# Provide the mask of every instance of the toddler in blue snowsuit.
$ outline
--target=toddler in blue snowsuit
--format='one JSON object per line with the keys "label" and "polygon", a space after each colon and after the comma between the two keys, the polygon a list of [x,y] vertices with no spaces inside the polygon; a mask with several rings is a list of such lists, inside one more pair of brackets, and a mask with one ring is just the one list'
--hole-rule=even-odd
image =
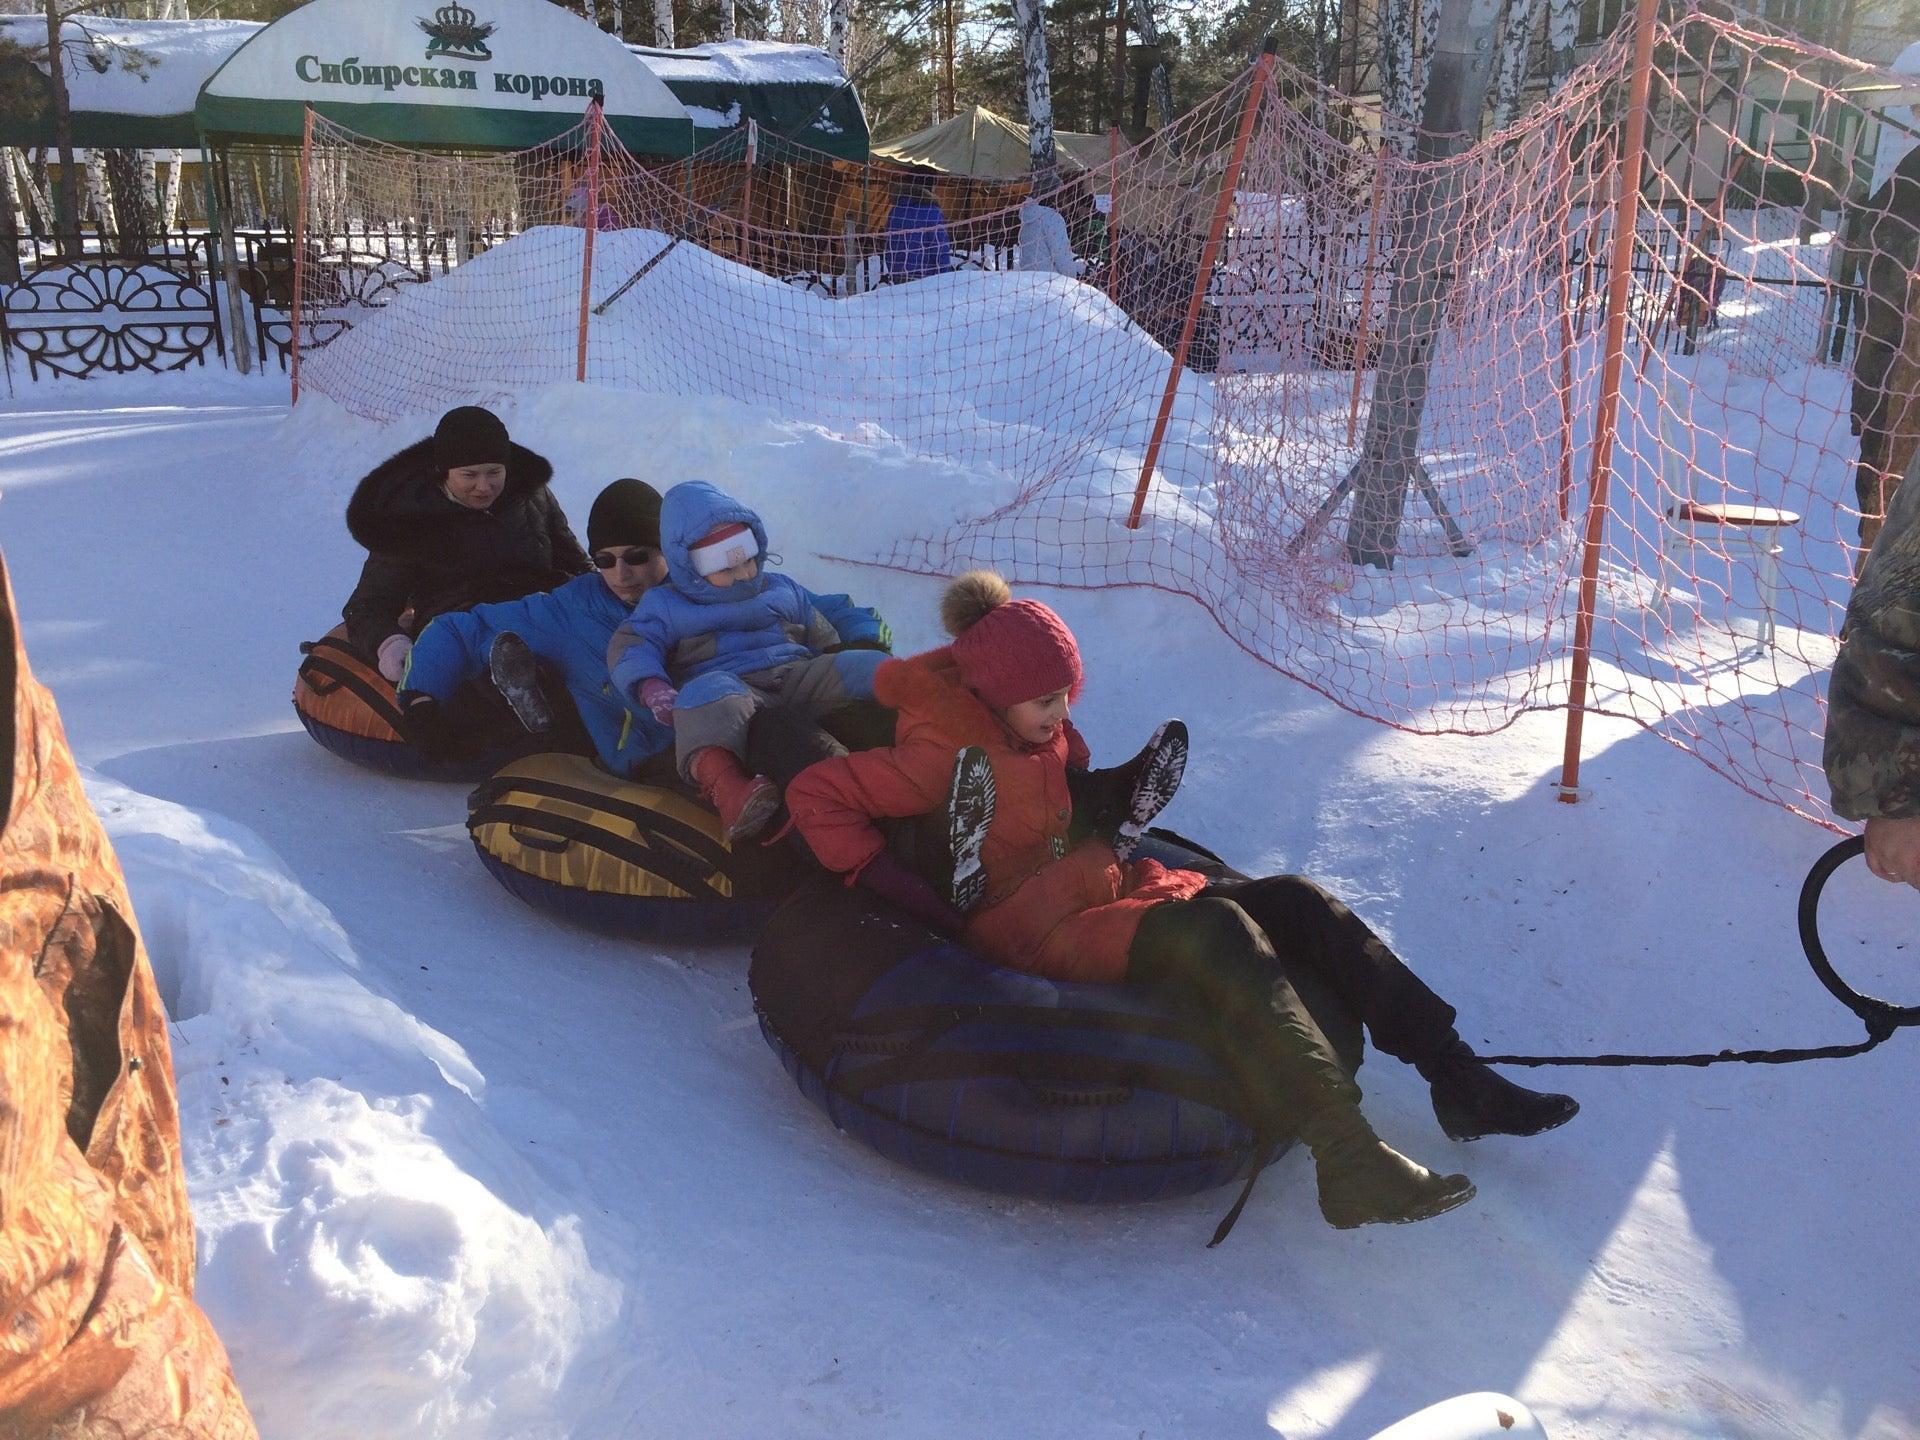
{"label": "toddler in blue snowsuit", "polygon": [[731,840],[746,839],[766,826],[781,801],[773,780],[749,773],[744,762],[749,724],[760,708],[790,707],[815,720],[853,700],[872,698],[874,673],[886,656],[883,649],[843,647],[885,645],[886,635],[844,635],[824,614],[820,597],[765,566],[768,539],[759,515],[706,482],[690,480],[667,491],[661,510],[661,547],[668,564],[668,584],[649,590],[614,634],[606,656],[614,688],[631,706],[674,728],[678,767],[717,810]]}

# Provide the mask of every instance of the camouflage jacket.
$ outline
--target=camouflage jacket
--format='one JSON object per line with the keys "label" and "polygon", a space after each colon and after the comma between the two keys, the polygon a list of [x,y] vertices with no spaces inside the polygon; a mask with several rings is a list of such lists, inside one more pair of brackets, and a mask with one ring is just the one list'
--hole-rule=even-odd
{"label": "camouflage jacket", "polygon": [[1920,478],[1920,455],[1916,457],[1894,498],[1848,608],[1846,637],[1831,676],[1823,759],[1836,812],[1847,819],[1920,817]]}
{"label": "camouflage jacket", "polygon": [[0,559],[0,751],[0,949],[0,1440],[129,1440],[253,1440],[255,1433],[219,1340],[191,1298],[195,1262],[165,1012],[116,859],[87,801],[50,696],[32,677],[19,636],[4,561]]}

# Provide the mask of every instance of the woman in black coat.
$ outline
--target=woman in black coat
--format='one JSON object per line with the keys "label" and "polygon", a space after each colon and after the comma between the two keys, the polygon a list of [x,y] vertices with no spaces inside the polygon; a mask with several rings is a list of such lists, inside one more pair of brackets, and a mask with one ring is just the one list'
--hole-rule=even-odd
{"label": "woman in black coat", "polygon": [[391,457],[362,479],[346,511],[349,533],[370,552],[359,581],[343,610],[349,641],[377,662],[383,675],[397,683],[403,676],[413,637],[437,614],[545,591],[591,568],[549,487],[553,466],[538,454],[511,442],[504,424],[488,410],[469,406],[448,411],[432,436]]}

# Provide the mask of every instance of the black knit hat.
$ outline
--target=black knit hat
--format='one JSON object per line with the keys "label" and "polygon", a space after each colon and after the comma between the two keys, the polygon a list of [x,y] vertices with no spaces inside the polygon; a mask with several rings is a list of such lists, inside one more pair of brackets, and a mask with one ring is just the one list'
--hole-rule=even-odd
{"label": "black knit hat", "polygon": [[509,464],[511,445],[508,432],[502,421],[489,410],[476,406],[462,406],[449,411],[440,419],[434,435],[434,460],[436,468],[443,474],[453,469],[488,464]]}
{"label": "black knit hat", "polygon": [[610,483],[594,501],[589,514],[587,529],[588,548],[591,553],[613,545],[659,548],[662,497],[654,488],[637,479],[623,478]]}

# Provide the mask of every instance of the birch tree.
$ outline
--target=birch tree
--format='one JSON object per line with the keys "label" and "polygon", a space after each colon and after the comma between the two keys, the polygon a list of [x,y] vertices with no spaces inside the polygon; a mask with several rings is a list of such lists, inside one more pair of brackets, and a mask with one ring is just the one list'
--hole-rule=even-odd
{"label": "birch tree", "polygon": [[675,48],[675,27],[672,0],[654,0],[654,44],[661,48]]}
{"label": "birch tree", "polygon": [[1379,59],[1383,146],[1402,157],[1412,152],[1415,106],[1414,97],[1418,0],[1380,0]]}
{"label": "birch tree", "polygon": [[1491,121],[1494,131],[1504,130],[1516,120],[1520,112],[1534,39],[1541,23],[1541,13],[1550,0],[1509,0],[1503,17],[1492,82]]}
{"label": "birch tree", "polygon": [[1420,464],[1418,446],[1434,345],[1439,337],[1469,208],[1471,179],[1462,167],[1437,164],[1468,148],[1477,132],[1491,77],[1494,33],[1501,0],[1441,0],[1431,79],[1425,98],[1414,158],[1420,162],[1405,197],[1405,235],[1396,247],[1395,272],[1362,454],[1349,478],[1354,497],[1346,544],[1353,563],[1392,568],[1409,483],[1432,486]]}
{"label": "birch tree", "polygon": [[1152,0],[1130,0],[1136,30],[1142,46],[1155,56],[1149,76],[1149,89],[1162,129],[1172,127],[1176,118],[1169,74],[1161,47],[1161,41]]}
{"label": "birch tree", "polygon": [[1021,35],[1030,143],[1030,168],[1036,173],[1056,166],[1052,97],[1046,39],[1044,31],[1044,0],[1014,0],[1015,16]]}
{"label": "birch tree", "polygon": [[847,64],[848,23],[850,0],[828,0],[829,18],[829,52],[835,62],[845,68]]}
{"label": "birch tree", "polygon": [[1558,95],[1575,67],[1580,0],[1547,0],[1548,86],[1548,97]]}

